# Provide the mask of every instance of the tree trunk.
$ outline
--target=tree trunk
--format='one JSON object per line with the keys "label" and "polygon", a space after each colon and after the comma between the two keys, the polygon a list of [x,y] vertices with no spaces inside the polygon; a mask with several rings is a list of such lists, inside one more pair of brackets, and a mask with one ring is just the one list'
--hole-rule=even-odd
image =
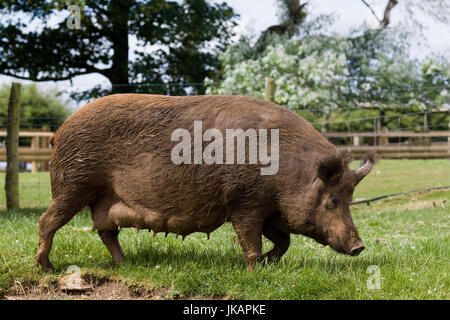
{"label": "tree trunk", "polygon": [[129,84],[129,69],[128,65],[129,59],[128,23],[131,5],[131,1],[127,0],[112,0],[111,3],[110,8],[112,20],[112,40],[114,53],[112,59],[112,65],[108,77],[112,84],[112,93],[120,93],[133,92],[133,88]]}
{"label": "tree trunk", "polygon": [[12,83],[9,103],[8,108],[8,122],[6,142],[7,165],[5,182],[6,202],[6,209],[12,209],[19,208],[19,155],[18,150],[19,134],[20,112],[20,83]]}

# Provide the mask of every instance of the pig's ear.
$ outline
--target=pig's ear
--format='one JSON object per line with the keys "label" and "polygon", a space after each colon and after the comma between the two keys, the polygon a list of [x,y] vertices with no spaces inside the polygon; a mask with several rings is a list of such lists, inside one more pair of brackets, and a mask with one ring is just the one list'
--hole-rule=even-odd
{"label": "pig's ear", "polygon": [[328,183],[332,183],[337,181],[341,175],[343,171],[344,167],[344,163],[343,158],[339,155],[334,155],[325,158],[321,160],[318,169],[318,176],[321,181]]}

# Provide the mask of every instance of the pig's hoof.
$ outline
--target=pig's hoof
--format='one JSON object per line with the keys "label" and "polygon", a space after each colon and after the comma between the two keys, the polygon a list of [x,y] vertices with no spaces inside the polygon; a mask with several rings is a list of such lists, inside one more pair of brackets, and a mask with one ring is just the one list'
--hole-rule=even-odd
{"label": "pig's hoof", "polygon": [[43,270],[47,273],[53,273],[54,271],[54,269],[49,259],[48,258],[44,258],[38,255],[36,258],[36,266],[41,266]]}
{"label": "pig's hoof", "polygon": [[265,254],[259,258],[259,261],[262,265],[266,265],[270,263],[277,263],[280,259],[281,257],[271,254],[267,253]]}
{"label": "pig's hoof", "polygon": [[121,265],[125,262],[125,259],[123,258],[119,258],[121,259],[117,259],[113,260],[113,263],[115,267],[119,267]]}

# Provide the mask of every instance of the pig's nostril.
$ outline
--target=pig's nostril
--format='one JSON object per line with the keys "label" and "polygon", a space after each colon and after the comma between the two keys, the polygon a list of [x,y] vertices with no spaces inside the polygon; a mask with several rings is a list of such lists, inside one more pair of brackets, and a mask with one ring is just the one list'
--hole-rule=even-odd
{"label": "pig's nostril", "polygon": [[353,247],[350,251],[350,255],[353,256],[358,256],[364,249],[365,248],[364,245],[360,245]]}

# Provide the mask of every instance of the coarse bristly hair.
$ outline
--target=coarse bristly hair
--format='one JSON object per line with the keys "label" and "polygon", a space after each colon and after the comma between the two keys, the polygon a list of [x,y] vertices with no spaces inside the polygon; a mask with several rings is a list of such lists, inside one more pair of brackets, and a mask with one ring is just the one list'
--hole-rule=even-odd
{"label": "coarse bristly hair", "polygon": [[[347,156],[338,153],[337,149],[306,121],[286,108],[263,100],[240,96],[197,96],[179,97],[139,94],[119,94],[98,99],[86,105],[70,116],[53,136],[51,143],[53,147],[50,170],[51,178],[52,203],[40,220],[40,247],[37,261],[43,266],[49,265],[47,244],[53,236],[54,232],[85,206],[89,206],[93,214],[94,227],[102,232],[102,240],[108,242],[107,232],[116,232],[119,227],[133,227],[161,232],[172,232],[183,236],[198,231],[209,233],[227,221],[231,221],[240,239],[248,236],[248,230],[258,233],[260,238],[264,228],[270,234],[272,228],[286,240],[290,231],[301,230],[305,226],[290,226],[289,223],[307,224],[306,211],[314,206],[312,184],[318,176],[323,179],[325,185],[332,182],[329,178],[347,167]],[[204,131],[213,127],[224,133],[227,129],[279,129],[279,169],[277,174],[264,176],[260,174],[261,165],[239,164],[174,164],[171,159],[171,149],[178,143],[171,141],[172,132],[180,127],[193,133],[193,125],[195,120],[202,121]],[[246,252],[246,257],[260,254],[256,252]],[[112,239],[110,246],[116,246],[118,242]]]}

